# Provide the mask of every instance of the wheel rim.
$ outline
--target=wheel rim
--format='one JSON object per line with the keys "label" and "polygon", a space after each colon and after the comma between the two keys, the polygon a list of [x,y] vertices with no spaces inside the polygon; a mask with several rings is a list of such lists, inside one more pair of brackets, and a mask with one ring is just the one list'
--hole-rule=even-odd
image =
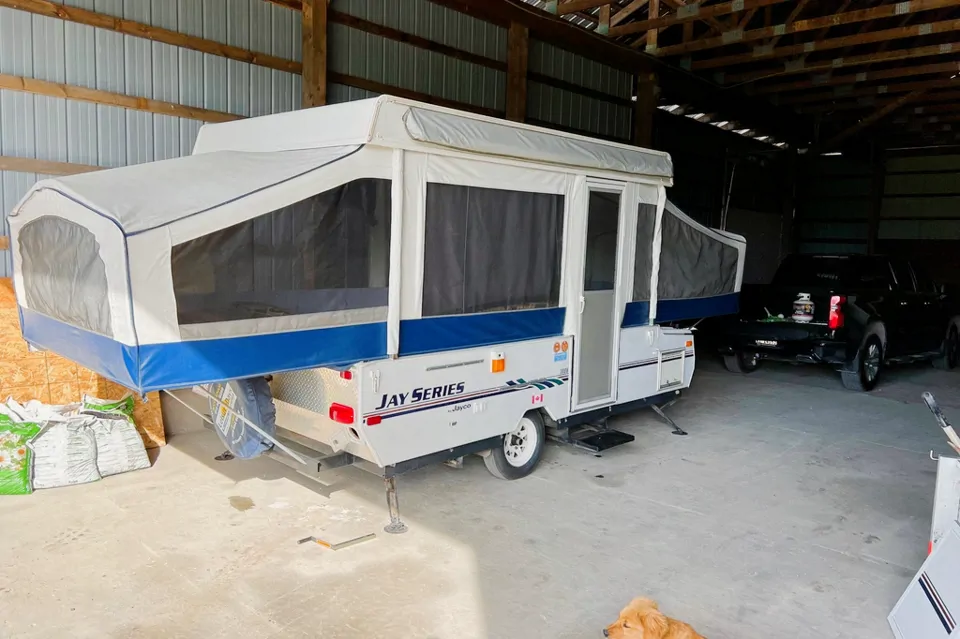
{"label": "wheel rim", "polygon": [[503,447],[506,460],[512,467],[522,467],[532,459],[539,444],[538,440],[539,434],[533,421],[524,416],[515,430],[504,436]]}
{"label": "wheel rim", "polygon": [[880,365],[880,347],[875,343],[870,343],[867,348],[863,366],[864,370],[864,375],[867,381],[871,382],[876,379]]}

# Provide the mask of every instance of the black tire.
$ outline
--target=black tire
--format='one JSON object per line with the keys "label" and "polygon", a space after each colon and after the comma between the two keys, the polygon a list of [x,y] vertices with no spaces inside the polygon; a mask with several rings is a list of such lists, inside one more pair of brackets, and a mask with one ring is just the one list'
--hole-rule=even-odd
{"label": "black tire", "polygon": [[849,390],[861,392],[868,392],[875,388],[883,366],[883,346],[878,336],[872,335],[862,343],[848,371],[841,371],[841,377],[844,387]]}
{"label": "black tire", "polygon": [[941,354],[934,358],[932,361],[934,367],[940,370],[951,370],[957,367],[960,356],[960,332],[958,332],[957,324],[951,323],[941,349]]}
{"label": "black tire", "polygon": [[[522,478],[532,473],[541,459],[546,439],[546,433],[543,419],[538,411],[532,411],[525,414],[515,430],[503,436],[500,445],[490,450],[484,458],[485,466],[491,474],[500,479],[507,480],[513,480]],[[529,450],[524,449],[519,459],[514,454],[522,444],[510,445],[514,440],[508,439],[522,436],[527,437],[526,444],[534,447]],[[507,448],[513,449],[508,455]]]}
{"label": "black tire", "polygon": [[748,374],[754,372],[759,367],[760,363],[759,356],[755,353],[746,353],[742,351],[738,351],[732,354],[723,354],[724,366],[729,372],[741,374]]}
{"label": "black tire", "polygon": [[[229,387],[235,397],[232,409],[272,436],[276,433],[276,411],[268,381],[263,376],[255,378],[240,379],[210,385],[209,390],[214,396],[221,397],[225,391],[225,387]],[[255,457],[272,448],[273,444],[243,422],[235,419],[221,425],[217,424],[214,429],[224,444],[235,457],[246,459]],[[221,403],[211,398],[209,402],[211,416],[216,423],[218,420],[218,413]]]}

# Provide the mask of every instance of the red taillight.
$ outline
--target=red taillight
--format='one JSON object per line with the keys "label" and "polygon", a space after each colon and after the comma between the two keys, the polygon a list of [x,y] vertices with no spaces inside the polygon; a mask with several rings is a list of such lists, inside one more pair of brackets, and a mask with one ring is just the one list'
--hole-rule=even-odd
{"label": "red taillight", "polygon": [[365,419],[365,423],[369,426],[373,426],[381,423],[382,417],[378,415],[373,415],[375,416],[370,416]]}
{"label": "red taillight", "polygon": [[348,370],[342,370],[339,374],[340,378],[346,380],[352,380],[352,371]]}
{"label": "red taillight", "polygon": [[354,409],[351,407],[336,403],[330,405],[329,414],[330,419],[338,423],[345,424],[352,424],[354,421]]}
{"label": "red taillight", "polygon": [[846,302],[846,296],[835,296],[830,297],[830,306],[828,324],[829,329],[834,330],[843,327],[844,323],[844,319],[843,306]]}

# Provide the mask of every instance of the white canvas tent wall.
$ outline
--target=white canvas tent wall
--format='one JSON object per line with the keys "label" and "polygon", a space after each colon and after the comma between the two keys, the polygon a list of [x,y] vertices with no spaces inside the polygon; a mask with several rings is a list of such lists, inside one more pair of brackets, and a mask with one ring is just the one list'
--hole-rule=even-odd
{"label": "white canvas tent wall", "polygon": [[[563,283],[555,307],[523,311],[423,318],[424,211],[427,183],[564,196],[564,238],[576,236],[571,206],[585,193],[586,178],[626,183],[631,201],[655,207],[654,236],[650,240],[649,300],[636,300],[623,319],[648,324],[655,316],[664,186],[671,185],[671,161],[666,154],[463,113],[389,97],[203,127],[191,157],[39,182],[10,216],[16,287],[25,338],[35,345],[53,350],[129,387],[144,391],[320,366],[336,366],[376,358],[559,334],[571,324],[564,312],[575,289],[570,273],[582,273],[581,257],[563,247]],[[347,273],[364,259],[361,270],[370,272],[359,287],[341,283],[329,289],[313,282],[314,294],[304,307],[277,313],[271,297],[246,299],[244,304],[263,306],[258,315],[191,323],[184,320],[184,300],[174,289],[196,273],[176,274],[178,260],[205,238],[225,238],[258,232],[255,226],[268,215],[280,215],[295,227],[299,219],[335,219],[338,232],[360,220],[369,236],[363,257],[346,254],[336,268]],[[687,218],[682,222],[715,244],[734,247],[740,257],[733,288],[739,291],[743,240],[707,230]],[[695,270],[698,256],[691,253],[686,265]],[[284,251],[299,250],[302,245],[288,242]],[[632,269],[623,285],[633,288]],[[636,212],[626,222],[637,229]],[[221,247],[209,245],[211,260]],[[320,205],[316,198],[336,194]]]}

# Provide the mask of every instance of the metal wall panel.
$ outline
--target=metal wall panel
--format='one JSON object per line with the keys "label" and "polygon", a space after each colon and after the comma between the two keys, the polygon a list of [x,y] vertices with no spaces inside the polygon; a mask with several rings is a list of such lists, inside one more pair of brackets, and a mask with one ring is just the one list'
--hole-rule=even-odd
{"label": "metal wall panel", "polygon": [[579,132],[625,141],[630,141],[632,126],[632,109],[536,82],[528,81],[528,94],[527,117],[537,122],[575,130]]}
{"label": "metal wall panel", "polygon": [[[0,72],[246,115],[260,115],[296,109],[300,103],[300,82],[297,76],[109,31],[0,7]],[[190,154],[202,123],[194,120],[0,89],[0,155],[114,167]],[[262,0],[68,0],[66,4],[296,60],[300,54],[300,14]],[[3,172],[0,176],[0,204],[3,208],[0,235],[7,232],[5,215],[38,178],[33,174]],[[9,274],[9,252],[0,252],[0,277]]]}
{"label": "metal wall panel", "polygon": [[385,2],[381,0],[332,0],[331,5],[333,9],[408,33],[439,42],[466,51],[506,62],[507,36],[506,29],[425,0],[406,0],[402,2]]}
{"label": "metal wall panel", "polygon": [[[632,122],[632,109],[627,107],[535,82],[528,82],[527,117],[540,122],[626,141],[631,138]],[[629,74],[536,39],[530,39],[529,66],[530,71],[624,99],[631,99],[633,90],[633,78]]]}
{"label": "metal wall panel", "polygon": [[329,24],[328,64],[331,71],[354,76],[441,98],[486,108],[505,110],[505,76],[503,72],[452,58],[438,53],[380,37],[339,24]]}

